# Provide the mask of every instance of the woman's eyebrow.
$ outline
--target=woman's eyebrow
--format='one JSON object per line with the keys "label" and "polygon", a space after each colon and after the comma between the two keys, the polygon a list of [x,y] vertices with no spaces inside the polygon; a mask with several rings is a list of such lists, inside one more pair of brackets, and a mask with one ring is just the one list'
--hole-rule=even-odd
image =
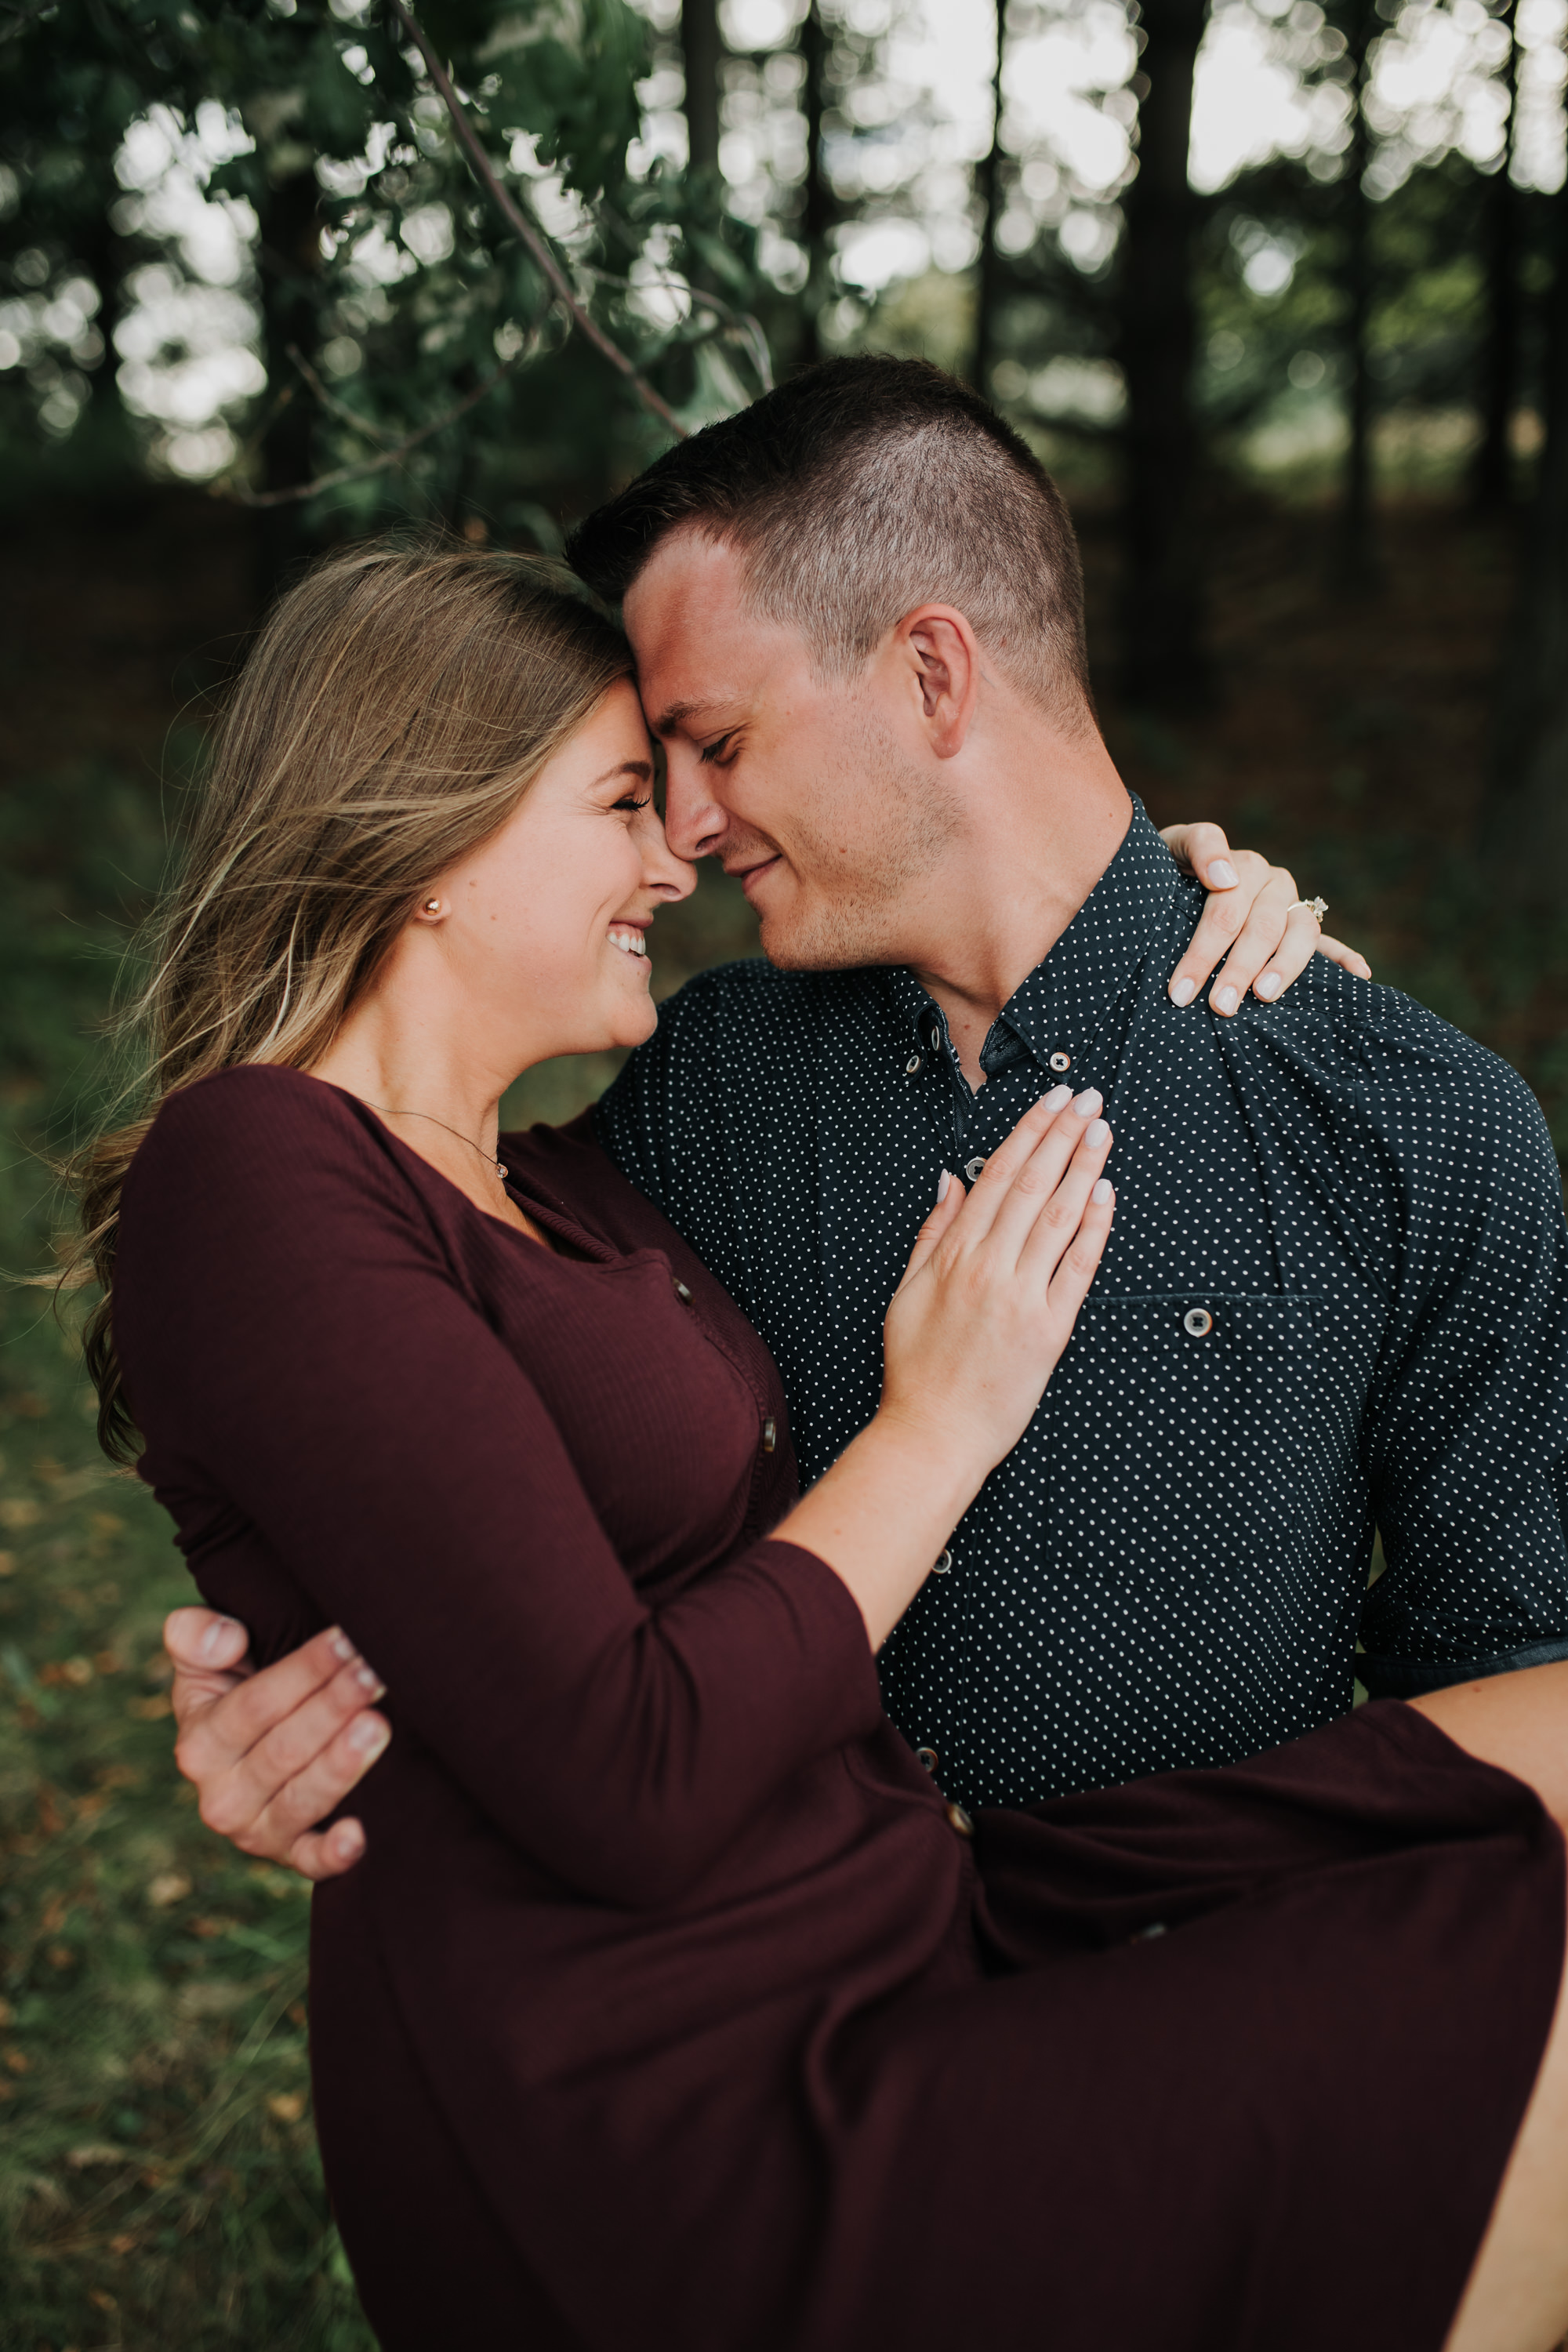
{"label": "woman's eyebrow", "polygon": [[594,780],[594,789],[616,778],[629,775],[647,782],[652,782],[654,770],[650,761],[627,761],[607,771]]}

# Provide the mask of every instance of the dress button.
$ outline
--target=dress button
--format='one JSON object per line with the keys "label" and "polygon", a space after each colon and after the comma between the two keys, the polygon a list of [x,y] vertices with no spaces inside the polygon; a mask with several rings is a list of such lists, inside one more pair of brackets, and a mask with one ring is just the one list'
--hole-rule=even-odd
{"label": "dress button", "polygon": [[770,1416],[763,1421],[762,1434],[762,1450],[763,1454],[771,1455],[775,1450],[776,1437],[776,1426],[775,1420]]}
{"label": "dress button", "polygon": [[915,1053],[908,1061],[906,1065],[906,1075],[913,1076],[919,1073],[922,1066],[922,1056]]}
{"label": "dress button", "polygon": [[681,1303],[690,1303],[692,1296],[690,1289],[683,1281],[677,1277],[673,1281],[674,1293]]}
{"label": "dress button", "polygon": [[974,1181],[986,1164],[985,1156],[975,1156],[966,1162],[964,1171],[971,1184]]}
{"label": "dress button", "polygon": [[1195,1307],[1187,1310],[1184,1319],[1184,1328],[1188,1335],[1197,1337],[1208,1336],[1213,1328],[1215,1319],[1209,1310]]}
{"label": "dress button", "polygon": [[1071,1057],[1064,1052],[1058,1051],[1051,1054],[1049,1057],[1049,1066],[1053,1072],[1059,1074],[1067,1072],[1071,1067]]}
{"label": "dress button", "polygon": [[931,1746],[920,1746],[915,1750],[916,1758],[927,1773],[934,1775],[938,1765],[938,1752]]}
{"label": "dress button", "polygon": [[972,1818],[961,1804],[950,1801],[945,1808],[947,1821],[956,1833],[965,1838],[973,1838],[974,1827]]}
{"label": "dress button", "polygon": [[934,1564],[931,1573],[939,1575],[944,1575],[951,1571],[952,1564],[952,1555],[950,1548],[945,1548]]}

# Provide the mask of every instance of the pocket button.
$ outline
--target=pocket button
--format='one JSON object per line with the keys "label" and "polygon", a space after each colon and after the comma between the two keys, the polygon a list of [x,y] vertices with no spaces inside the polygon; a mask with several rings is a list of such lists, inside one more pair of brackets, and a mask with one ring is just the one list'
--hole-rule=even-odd
{"label": "pocket button", "polygon": [[1214,1318],[1206,1308],[1195,1307],[1186,1311],[1184,1319],[1184,1328],[1188,1336],[1204,1337],[1208,1335],[1214,1328]]}

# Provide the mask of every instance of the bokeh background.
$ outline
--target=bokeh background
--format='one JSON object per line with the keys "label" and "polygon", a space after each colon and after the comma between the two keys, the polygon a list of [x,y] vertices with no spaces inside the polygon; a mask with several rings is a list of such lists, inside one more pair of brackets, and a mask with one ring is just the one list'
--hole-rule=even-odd
{"label": "bokeh background", "polygon": [[[15,1278],[47,1266],[64,1210],[53,1167],[129,1075],[102,1034],[135,922],[172,858],[213,706],[267,600],[315,548],[395,522],[438,522],[477,543],[557,551],[563,529],[665,445],[817,355],[868,348],[926,355],[981,383],[1058,475],[1083,537],[1097,690],[1112,751],[1157,820],[1204,814],[1289,864],[1377,968],[1515,1061],[1568,1136],[1568,230],[1565,0],[445,0],[408,19],[392,0],[0,0],[0,1266]],[[371,2352],[312,2153],[305,2053],[305,1892],[207,1836],[173,1771],[159,1620],[187,1587],[150,1498],[96,1455],[71,1314],[13,1277],[0,1291],[0,2352],[190,2352],[280,2346]],[[744,901],[712,876],[655,938],[658,989],[754,944]],[[573,1113],[610,1075],[602,1059],[536,1073],[510,1108],[517,1118]],[[479,175],[458,145],[453,105],[479,144]]]}

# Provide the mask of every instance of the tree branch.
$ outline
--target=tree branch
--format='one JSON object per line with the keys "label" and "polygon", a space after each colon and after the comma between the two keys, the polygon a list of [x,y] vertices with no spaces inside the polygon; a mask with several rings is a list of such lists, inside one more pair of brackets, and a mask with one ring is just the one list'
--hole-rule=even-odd
{"label": "tree branch", "polygon": [[[528,346],[502,364],[458,403],[394,446],[383,449],[373,458],[338,468],[308,482],[270,491],[256,492],[229,474],[211,485],[211,495],[230,499],[251,509],[268,509],[303,501],[324,491],[368,477],[396,465],[413,449],[461,418],[489,394],[532,350]],[[327,392],[296,351],[289,352],[324,406],[345,418],[372,439],[380,437],[373,425]]]}
{"label": "tree branch", "polygon": [[531,223],[496,173],[428,37],[402,0],[390,0],[390,6],[420,55],[453,123],[457,138],[475,175],[513,232],[530,252],[578,328],[617,371],[624,375],[647,408],[679,438],[687,433],[667,404],[642,375],[631,360],[592,319],[540,231]]}

